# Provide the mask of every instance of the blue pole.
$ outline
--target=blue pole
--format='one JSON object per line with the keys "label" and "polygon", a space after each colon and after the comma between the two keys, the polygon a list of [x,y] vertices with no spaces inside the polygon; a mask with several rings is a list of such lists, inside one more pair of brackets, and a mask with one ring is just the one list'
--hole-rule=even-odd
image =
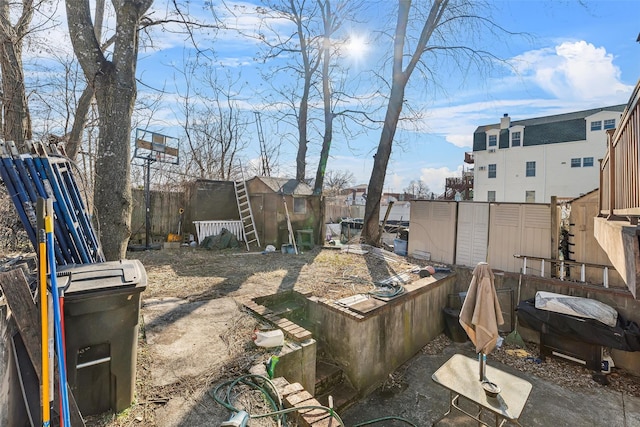
{"label": "blue pole", "polygon": [[62,335],[61,316],[59,298],[59,291],[57,283],[56,270],[56,264],[54,252],[53,221],[53,205],[51,199],[47,199],[47,215],[45,218],[45,225],[47,241],[47,254],[49,261],[49,269],[51,289],[53,298],[54,324],[56,350],[58,363],[59,379],[60,390],[59,391],[62,410],[62,422],[64,427],[71,427],[69,409],[67,386],[65,352]]}

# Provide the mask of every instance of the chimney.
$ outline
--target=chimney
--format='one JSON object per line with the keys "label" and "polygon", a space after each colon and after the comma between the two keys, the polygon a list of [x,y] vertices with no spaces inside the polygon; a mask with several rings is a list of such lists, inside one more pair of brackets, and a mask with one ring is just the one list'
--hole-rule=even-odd
{"label": "chimney", "polygon": [[510,118],[508,114],[509,113],[505,113],[501,119],[500,122],[500,129],[509,129],[510,125]]}

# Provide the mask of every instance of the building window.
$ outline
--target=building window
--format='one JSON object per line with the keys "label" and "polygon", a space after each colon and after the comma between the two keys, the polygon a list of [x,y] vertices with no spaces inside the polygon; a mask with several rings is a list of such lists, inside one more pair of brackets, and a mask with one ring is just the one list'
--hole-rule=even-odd
{"label": "building window", "polygon": [[529,190],[528,189],[525,193],[525,202],[528,203],[535,203],[535,191]]}
{"label": "building window", "polygon": [[590,127],[591,131],[596,131],[601,130],[602,126],[602,122],[600,121],[593,121],[590,123]]}
{"label": "building window", "polygon": [[536,167],[536,162],[534,161],[529,161],[527,162],[526,163],[526,177],[535,177]]}
{"label": "building window", "polygon": [[488,145],[491,147],[493,147],[497,145],[497,135],[489,135],[488,138]]}
{"label": "building window", "polygon": [[494,191],[488,191],[487,194],[487,201],[490,202],[495,202],[496,200],[496,192]]}
{"label": "building window", "polygon": [[496,178],[496,174],[497,170],[496,168],[496,164],[489,164],[488,167],[488,178]]}
{"label": "building window", "polygon": [[517,131],[519,132],[513,132],[511,135],[511,146],[513,147],[522,145],[521,144],[521,132]]}
{"label": "building window", "polygon": [[593,167],[594,163],[594,158],[592,157],[585,157],[584,159],[583,157],[582,166],[585,167]]}
{"label": "building window", "polygon": [[604,129],[614,129],[616,125],[615,124],[615,119],[607,119],[609,120],[604,120]]}
{"label": "building window", "polygon": [[295,198],[294,196],[293,201],[293,212],[296,214],[305,214],[306,212],[306,199],[304,198]]}
{"label": "building window", "polygon": [[581,167],[581,158],[572,158],[571,161],[571,167],[573,168],[577,167]]}

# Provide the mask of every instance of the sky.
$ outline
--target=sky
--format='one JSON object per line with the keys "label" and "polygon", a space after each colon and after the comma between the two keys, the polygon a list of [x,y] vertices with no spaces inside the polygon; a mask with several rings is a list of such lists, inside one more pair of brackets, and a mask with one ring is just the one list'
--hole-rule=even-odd
{"label": "sky", "polygon": [[[418,118],[410,123],[401,123],[397,132],[385,182],[385,192],[401,192],[413,180],[423,180],[436,195],[444,191],[445,178],[459,175],[464,167],[464,152],[471,151],[473,132],[480,125],[498,123],[504,113],[517,120],[626,103],[640,75],[640,43],[636,42],[639,33],[640,1],[634,0],[487,0],[493,21],[508,30],[519,34],[513,36],[482,34],[482,46],[503,60],[481,70],[444,63],[434,67],[429,79],[414,71],[405,95],[406,102],[403,112],[414,112]],[[214,34],[200,34],[199,45],[216,51],[210,63],[239,84],[234,86],[239,104],[252,119],[254,111],[260,111],[265,140],[281,142],[278,175],[295,177],[295,144],[284,124],[273,121],[282,100],[271,91],[268,104],[263,98],[269,87],[259,76],[259,69],[278,65],[277,60],[262,62],[254,60],[260,46],[258,41],[239,36],[235,31],[220,31]],[[166,94],[147,124],[149,130],[180,138],[178,98],[184,91],[184,77],[176,76],[175,69],[196,55],[183,33],[151,29],[154,47],[141,49],[138,63],[139,95],[152,94],[158,88],[163,88]],[[391,31],[395,23],[396,1],[369,0],[354,22],[344,29],[351,39],[360,41],[343,59],[345,86],[360,96],[370,96],[374,105],[383,106],[383,98],[374,94],[387,90],[369,71],[388,72],[381,64],[392,47],[390,39],[379,36],[384,30]],[[336,129],[327,170],[353,172],[355,185],[368,183],[380,134],[379,125],[365,132],[350,122],[351,136]],[[189,3],[194,17],[211,22],[212,14],[247,33],[256,32],[259,20],[253,11],[258,1],[228,1],[227,5],[238,13],[233,19],[217,0],[193,1]],[[315,176],[321,140],[319,134],[310,134],[307,176]],[[249,144],[245,154],[248,161],[255,161],[260,156],[254,122],[247,127],[245,137]],[[151,12],[160,17],[168,8],[167,3],[156,0]],[[276,84],[292,78],[285,71],[273,78]],[[274,21],[274,26],[286,33],[287,23]],[[63,10],[59,10],[63,24],[59,31],[67,30]],[[384,109],[375,113],[382,118]]]}

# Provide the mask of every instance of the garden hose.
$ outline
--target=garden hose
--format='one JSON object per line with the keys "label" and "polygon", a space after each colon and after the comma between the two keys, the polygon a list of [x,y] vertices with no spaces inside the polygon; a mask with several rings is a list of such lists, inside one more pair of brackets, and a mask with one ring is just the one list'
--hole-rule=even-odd
{"label": "garden hose", "polygon": [[418,427],[417,425],[410,421],[404,418],[396,416],[388,416],[386,417],[378,418],[367,421],[353,425],[353,427],[358,427],[372,424],[384,421],[391,420],[397,420],[405,423],[413,427]]}
{"label": "garden hose", "polygon": [[[309,409],[323,410],[328,412],[338,423],[342,427],[346,427],[340,416],[335,412],[333,408],[319,405],[295,406],[291,408],[283,408],[282,399],[275,386],[271,380],[265,376],[253,374],[248,374],[235,379],[226,381],[217,385],[209,394],[214,400],[235,414],[245,412],[233,406],[232,402],[233,398],[232,393],[233,388],[240,384],[246,385],[258,390],[264,395],[274,411],[262,414],[249,415],[251,419],[255,419],[269,417],[276,417],[279,426],[281,421],[285,425],[285,415],[292,412]],[[388,416],[365,421],[352,427],[358,427],[373,424],[384,421],[395,420],[403,422],[413,427],[418,427],[416,424],[404,418],[396,416]],[[262,386],[251,380],[255,378],[267,384],[277,398],[278,402],[276,403],[269,392]],[[219,397],[221,390],[226,386],[225,396],[224,400]]]}

